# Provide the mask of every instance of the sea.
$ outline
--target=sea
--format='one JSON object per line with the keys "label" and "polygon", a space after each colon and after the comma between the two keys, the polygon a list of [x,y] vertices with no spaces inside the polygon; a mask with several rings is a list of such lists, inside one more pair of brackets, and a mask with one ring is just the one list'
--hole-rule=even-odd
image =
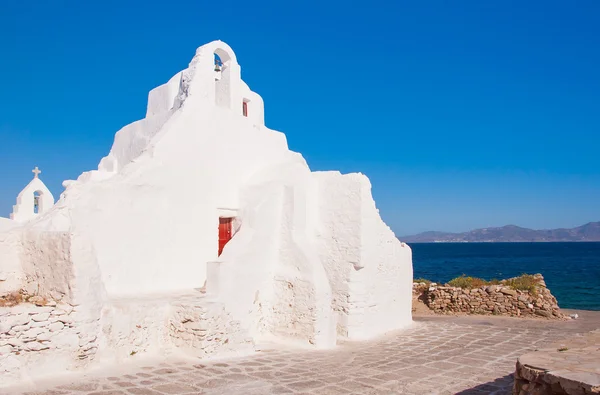
{"label": "sea", "polygon": [[440,283],[444,283],[463,274],[488,280],[493,279],[503,279],[526,274],[542,273],[547,286],[556,298],[561,308],[600,311],[600,242],[540,243],[519,243],[410,243],[413,253],[414,278],[424,278]]}

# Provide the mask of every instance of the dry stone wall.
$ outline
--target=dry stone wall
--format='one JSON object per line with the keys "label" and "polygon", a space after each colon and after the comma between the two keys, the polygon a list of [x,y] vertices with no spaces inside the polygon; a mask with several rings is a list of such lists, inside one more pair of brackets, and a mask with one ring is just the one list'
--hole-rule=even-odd
{"label": "dry stone wall", "polygon": [[82,331],[82,325],[78,325],[75,318],[77,314],[75,306],[65,303],[48,302],[48,305],[40,306],[29,303],[23,303],[13,307],[0,307],[0,376],[17,378],[18,374],[27,374],[25,367],[32,369],[39,365],[55,363],[57,368],[60,363],[55,362],[60,354],[67,355],[64,361],[80,361],[93,358],[97,348],[97,337],[93,334]]}
{"label": "dry stone wall", "polygon": [[233,319],[221,304],[217,303],[206,302],[200,305],[185,303],[174,303],[174,310],[169,319],[168,335],[175,346],[197,357],[207,357],[213,355],[226,356],[230,354],[244,354],[254,351],[254,342],[241,327],[240,322]]}
{"label": "dry stone wall", "polygon": [[[95,360],[120,362],[139,354],[162,352],[181,351],[196,357],[243,355],[254,351],[254,342],[240,322],[234,319],[222,304],[206,299],[199,292],[169,297],[157,297],[108,300],[98,321],[89,318],[89,307],[40,299],[42,305],[26,302],[8,307],[0,307],[0,388],[37,376],[42,372],[48,374],[83,368]],[[37,297],[26,299],[31,302]]]}
{"label": "dry stone wall", "polygon": [[516,290],[503,284],[482,286],[478,288],[467,289],[448,286],[440,286],[434,283],[429,286],[423,283],[415,283],[412,288],[421,293],[420,299],[432,310],[436,313],[448,314],[455,313],[484,314],[554,318],[563,318],[556,299],[546,287],[542,275],[535,275],[538,281],[535,292]]}

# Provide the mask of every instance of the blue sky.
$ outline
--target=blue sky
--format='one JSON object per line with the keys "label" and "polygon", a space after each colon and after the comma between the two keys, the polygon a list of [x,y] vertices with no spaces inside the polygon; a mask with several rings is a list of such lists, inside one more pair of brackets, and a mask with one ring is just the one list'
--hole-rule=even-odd
{"label": "blue sky", "polygon": [[227,41],[237,53],[244,80],[265,99],[267,126],[285,132],[291,149],[302,152],[313,170],[361,171],[371,178],[375,198],[385,221],[400,235],[429,230],[461,231],[479,227],[513,224],[536,228],[569,227],[600,219],[600,1],[568,1],[368,1],[239,2],[201,1],[0,1],[0,216],[8,216],[18,192],[29,182],[34,165],[43,169],[41,177],[58,198],[63,180],[76,178],[81,172],[96,168],[100,158],[108,153],[116,130],[144,116],[147,92],[187,66],[197,47],[216,38]]}

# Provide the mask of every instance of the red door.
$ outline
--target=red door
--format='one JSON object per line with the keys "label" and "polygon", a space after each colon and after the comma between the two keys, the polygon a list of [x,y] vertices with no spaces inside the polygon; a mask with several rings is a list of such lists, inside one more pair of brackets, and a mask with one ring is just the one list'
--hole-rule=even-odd
{"label": "red door", "polygon": [[218,256],[220,256],[226,243],[231,239],[232,235],[232,224],[233,218],[219,218],[219,241]]}

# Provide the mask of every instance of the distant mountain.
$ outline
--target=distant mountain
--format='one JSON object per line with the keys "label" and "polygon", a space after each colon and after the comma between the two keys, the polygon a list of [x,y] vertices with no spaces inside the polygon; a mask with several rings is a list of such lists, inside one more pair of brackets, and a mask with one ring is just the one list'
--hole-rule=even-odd
{"label": "distant mountain", "polygon": [[478,229],[467,232],[459,233],[454,233],[430,231],[410,236],[400,237],[401,240],[408,243],[445,242],[571,242],[594,241],[600,241],[600,222],[592,222],[575,228],[569,229],[534,230],[511,225],[500,227]]}

